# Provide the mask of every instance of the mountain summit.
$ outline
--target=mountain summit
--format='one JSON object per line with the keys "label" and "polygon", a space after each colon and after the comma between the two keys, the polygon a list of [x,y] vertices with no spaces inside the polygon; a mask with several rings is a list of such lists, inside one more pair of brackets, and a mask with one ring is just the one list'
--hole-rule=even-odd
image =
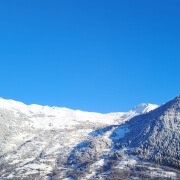
{"label": "mountain summit", "polygon": [[151,111],[157,108],[159,106],[155,104],[143,103],[142,103],[139,105],[134,107],[132,110],[133,111],[139,114],[143,114]]}
{"label": "mountain summit", "polygon": [[177,96],[176,98],[170,101],[158,108],[146,114],[141,115],[133,118],[128,122],[125,125],[128,127],[129,131],[125,136],[121,142],[123,144],[131,148],[130,153],[138,155],[141,159],[153,161],[160,164],[168,165],[180,168],[180,96]]}

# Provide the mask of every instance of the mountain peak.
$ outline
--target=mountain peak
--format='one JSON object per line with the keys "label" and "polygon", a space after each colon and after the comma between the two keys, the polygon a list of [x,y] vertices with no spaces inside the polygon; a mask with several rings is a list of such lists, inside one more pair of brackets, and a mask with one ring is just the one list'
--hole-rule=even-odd
{"label": "mountain peak", "polygon": [[155,104],[146,103],[142,103],[139,105],[134,107],[132,110],[133,111],[136,113],[141,114],[146,113],[155,109],[159,106]]}
{"label": "mountain peak", "polygon": [[[148,160],[153,160],[155,163],[164,164],[175,167],[180,167],[179,161],[180,153],[179,149],[180,129],[180,115],[179,117],[180,109],[180,96],[177,96],[172,100],[166,103],[152,112],[135,117],[126,123],[126,125],[129,129],[129,133],[123,138],[123,142],[131,142],[130,146],[132,149],[132,153],[138,155],[140,158]],[[149,106],[144,104],[139,106],[134,110],[138,110],[138,108],[142,108],[147,109],[145,108]]]}

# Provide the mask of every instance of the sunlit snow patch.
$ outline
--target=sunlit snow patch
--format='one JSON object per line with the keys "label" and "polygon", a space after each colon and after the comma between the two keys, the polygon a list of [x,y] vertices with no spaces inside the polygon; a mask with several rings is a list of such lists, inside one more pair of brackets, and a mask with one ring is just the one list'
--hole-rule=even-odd
{"label": "sunlit snow patch", "polygon": [[126,135],[125,134],[129,132],[129,129],[127,127],[123,126],[118,126],[113,132],[111,136],[109,137],[113,140],[117,140],[122,138]]}

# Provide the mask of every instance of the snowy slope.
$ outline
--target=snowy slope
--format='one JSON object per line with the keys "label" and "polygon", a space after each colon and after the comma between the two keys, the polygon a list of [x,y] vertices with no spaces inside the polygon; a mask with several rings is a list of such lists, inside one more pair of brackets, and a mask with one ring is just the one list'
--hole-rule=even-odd
{"label": "snowy slope", "polygon": [[139,105],[134,107],[132,110],[134,112],[138,113],[139,114],[143,114],[151,111],[157,108],[159,106],[155,104],[151,104],[147,103],[149,104],[143,103]]}
{"label": "snowy slope", "polygon": [[[86,112],[78,110],[73,110],[66,108],[53,107],[36,105],[26,105],[23,103],[12,100],[6,100],[2,98],[0,100],[0,179],[37,179],[35,178],[46,179],[50,178],[56,169],[59,173],[58,178],[67,176],[65,174],[67,170],[64,165],[77,145],[81,145],[85,142],[91,141],[93,143],[100,140],[98,138],[94,137],[93,132],[97,131],[104,128],[120,124],[139,114],[145,113],[152,110],[158,106],[156,105],[146,104],[142,104],[127,112],[122,112],[103,114],[92,112]],[[106,145],[106,139],[111,145],[111,140],[108,140],[112,133],[112,129],[108,129],[106,134],[101,134]],[[115,132],[119,132],[118,128]]]}
{"label": "snowy slope", "polygon": [[42,127],[46,129],[53,129],[51,128],[53,127],[49,128],[49,124],[55,128],[60,129],[58,128],[70,127],[82,122],[87,121],[94,123],[96,122],[106,124],[118,124],[123,122],[135,116],[136,115],[148,112],[158,107],[157,105],[150,104],[146,104],[144,103],[137,106],[130,111],[128,112],[122,112],[103,114],[92,112],[86,112],[78,110],[73,110],[66,108],[53,107],[36,105],[37,104],[27,105],[23,104],[23,103],[12,100],[6,100],[2,98],[0,100],[0,108],[3,109],[8,110],[12,112],[19,118],[21,114],[28,116],[30,120],[32,120],[33,125],[38,128],[38,127]]}

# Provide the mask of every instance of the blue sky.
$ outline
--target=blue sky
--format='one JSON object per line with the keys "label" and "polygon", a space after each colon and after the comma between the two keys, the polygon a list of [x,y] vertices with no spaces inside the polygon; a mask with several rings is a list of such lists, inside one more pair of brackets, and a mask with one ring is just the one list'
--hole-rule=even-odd
{"label": "blue sky", "polygon": [[161,104],[171,99],[180,93],[180,85],[179,81],[180,75],[180,13],[179,9],[180,3],[178,0],[171,1],[163,0],[156,1],[132,0],[122,1],[116,0],[112,1],[108,0],[35,0],[8,0],[0,2],[0,74],[0,97],[18,100],[28,104],[34,103],[43,105],[58,106],[99,112],[126,111],[142,102],[147,102]]}

